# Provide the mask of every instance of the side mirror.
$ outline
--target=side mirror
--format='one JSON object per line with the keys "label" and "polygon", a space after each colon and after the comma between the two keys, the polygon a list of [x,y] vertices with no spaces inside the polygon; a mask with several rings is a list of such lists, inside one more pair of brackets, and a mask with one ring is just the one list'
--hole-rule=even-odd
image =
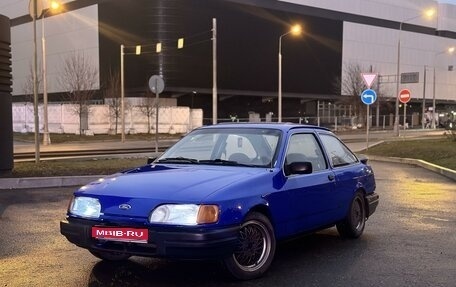
{"label": "side mirror", "polygon": [[365,155],[361,155],[363,154],[359,155],[358,154],[358,159],[362,162],[360,163],[367,164],[368,160],[368,157]]}
{"label": "side mirror", "polygon": [[155,157],[148,157],[147,160],[147,164],[150,164],[154,162],[157,158]]}
{"label": "side mirror", "polygon": [[313,170],[311,162],[291,162],[293,163],[289,164],[287,169],[289,174],[311,174]]}

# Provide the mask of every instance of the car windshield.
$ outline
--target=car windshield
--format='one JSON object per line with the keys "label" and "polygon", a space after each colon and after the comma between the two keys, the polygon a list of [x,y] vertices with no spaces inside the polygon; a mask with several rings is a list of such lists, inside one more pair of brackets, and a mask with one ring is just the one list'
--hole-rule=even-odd
{"label": "car windshield", "polygon": [[163,154],[156,162],[161,163],[203,164],[262,167],[270,167],[274,160],[281,132],[280,130],[275,129],[253,128],[212,128],[196,130],[186,136]]}

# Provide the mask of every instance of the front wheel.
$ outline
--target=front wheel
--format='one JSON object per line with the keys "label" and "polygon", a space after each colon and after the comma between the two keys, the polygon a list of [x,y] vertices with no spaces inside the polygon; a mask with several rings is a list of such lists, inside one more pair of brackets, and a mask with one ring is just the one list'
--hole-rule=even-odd
{"label": "front wheel", "polygon": [[363,232],[365,226],[366,218],[366,210],[365,206],[364,197],[361,192],[357,192],[354,197],[350,205],[348,214],[344,220],[340,222],[336,225],[340,236],[347,238],[357,238],[361,236]]}
{"label": "front wheel", "polygon": [[274,256],[276,246],[276,242],[272,225],[267,217],[260,213],[253,212],[247,216],[239,231],[238,240],[238,244],[233,254],[224,260],[224,264],[231,275],[236,278],[242,280],[247,280],[257,278],[264,274],[271,264]]}
{"label": "front wheel", "polygon": [[89,250],[90,253],[96,257],[103,260],[112,261],[121,261],[129,259],[131,256],[131,255],[119,252],[98,251],[93,250]]}

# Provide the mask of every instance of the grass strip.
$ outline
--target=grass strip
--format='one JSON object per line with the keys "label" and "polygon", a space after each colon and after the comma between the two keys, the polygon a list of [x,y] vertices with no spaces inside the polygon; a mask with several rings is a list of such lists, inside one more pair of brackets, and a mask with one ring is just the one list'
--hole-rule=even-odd
{"label": "grass strip", "polygon": [[405,140],[389,141],[369,148],[368,152],[363,152],[366,154],[389,157],[394,157],[420,159],[443,167],[445,167],[456,171],[456,141],[452,141],[447,139],[422,139],[418,140]]}
{"label": "grass strip", "polygon": [[42,177],[65,176],[92,175],[107,175],[111,174],[143,165],[146,163],[146,158],[135,158],[133,159],[124,158],[120,159],[108,159],[86,160],[62,160],[42,161],[37,164],[34,162],[23,162],[15,163],[12,173],[1,174],[0,177]]}

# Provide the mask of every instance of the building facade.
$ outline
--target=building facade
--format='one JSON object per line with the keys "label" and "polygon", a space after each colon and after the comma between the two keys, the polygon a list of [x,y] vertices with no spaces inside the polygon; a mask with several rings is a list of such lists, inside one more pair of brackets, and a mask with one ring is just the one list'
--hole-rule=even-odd
{"label": "building facade", "polygon": [[[273,120],[277,113],[278,57],[279,38],[282,46],[283,112],[284,118],[313,117],[325,112],[331,114],[331,104],[340,106],[332,113],[349,114],[355,110],[347,99],[352,92],[345,86],[352,81],[362,81],[361,77],[352,80],[353,67],[361,71],[379,74],[374,87],[385,104],[377,112],[383,114],[393,113],[397,90],[397,69],[407,79],[398,88],[408,88],[413,96],[409,108],[418,114],[432,106],[434,101],[438,110],[456,109],[456,72],[452,69],[456,62],[456,56],[446,52],[451,47],[456,46],[456,5],[430,0],[290,0],[284,1],[266,0],[79,0],[75,1],[63,1],[65,10],[57,14],[47,11],[43,20],[37,21],[38,38],[45,30],[48,92],[52,101],[58,101],[66,91],[60,80],[65,59],[75,53],[82,53],[98,70],[97,95],[100,99],[111,75],[120,69],[120,44],[125,45],[125,84],[127,96],[138,97],[147,93],[149,76],[160,75],[165,79],[164,97],[176,98],[178,104],[203,109],[205,118],[212,118],[212,19],[217,18],[217,66],[218,114],[221,119],[246,118],[252,113],[258,113],[262,118],[269,114]],[[7,0],[0,3],[0,12],[11,19],[13,98],[21,102],[29,92],[33,51],[32,22],[28,12],[28,1]],[[283,36],[295,22],[305,27],[301,37]],[[422,13],[431,7],[437,11],[436,16],[426,19]],[[184,38],[183,49],[177,48],[178,38]],[[156,53],[156,43],[162,43],[162,52]],[[141,45],[141,55],[136,55],[136,45]],[[41,55],[40,43],[37,55]]]}

